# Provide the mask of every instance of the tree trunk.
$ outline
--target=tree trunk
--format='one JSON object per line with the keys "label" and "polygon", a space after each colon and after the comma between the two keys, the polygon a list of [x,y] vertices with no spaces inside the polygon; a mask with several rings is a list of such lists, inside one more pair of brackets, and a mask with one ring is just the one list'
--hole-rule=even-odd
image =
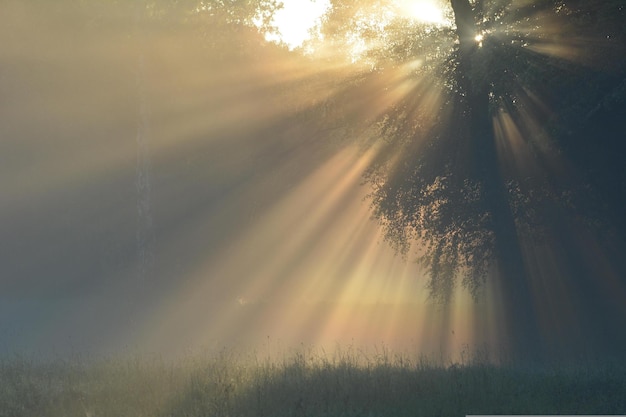
{"label": "tree trunk", "polygon": [[465,95],[462,99],[465,106],[470,144],[473,151],[472,174],[482,184],[484,204],[491,217],[490,225],[495,238],[494,254],[497,259],[497,276],[504,307],[506,332],[504,336],[507,349],[516,356],[535,357],[540,353],[540,344],[529,284],[529,279],[516,229],[515,220],[510,208],[506,183],[500,170],[498,156],[489,104],[489,85],[483,81],[485,77],[479,75],[472,67],[474,62],[480,59],[480,48],[475,38],[478,33],[474,11],[468,0],[451,0],[459,41],[459,64],[461,87]]}

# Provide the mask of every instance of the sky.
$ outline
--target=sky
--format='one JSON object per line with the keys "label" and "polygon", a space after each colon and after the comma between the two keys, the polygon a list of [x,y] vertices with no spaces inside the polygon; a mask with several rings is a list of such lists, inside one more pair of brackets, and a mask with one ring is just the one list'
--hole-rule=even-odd
{"label": "sky", "polygon": [[[267,34],[266,39],[273,41],[286,43],[292,49],[302,46],[303,42],[310,38],[311,33],[330,6],[330,0],[283,0],[282,7],[274,16],[273,25],[277,27],[277,33]],[[408,18],[430,23],[443,24],[445,20],[444,11],[437,0],[396,0],[394,13]]]}
{"label": "sky", "polygon": [[282,8],[274,15],[273,24],[278,28],[278,33],[265,36],[268,40],[285,42],[291,48],[295,48],[301,46],[304,41],[309,39],[310,35],[309,31],[314,29],[315,25],[319,23],[320,19],[330,6],[329,0],[317,0],[313,1],[307,0],[287,0],[282,2]]}

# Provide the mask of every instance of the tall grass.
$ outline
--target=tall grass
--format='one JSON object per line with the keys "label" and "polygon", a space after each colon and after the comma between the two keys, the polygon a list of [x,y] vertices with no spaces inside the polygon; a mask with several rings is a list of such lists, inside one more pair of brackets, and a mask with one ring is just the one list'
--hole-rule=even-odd
{"label": "tall grass", "polygon": [[42,363],[17,356],[0,362],[0,417],[81,417],[260,416],[463,416],[467,414],[626,414],[626,367],[623,362],[587,362],[583,364],[533,367],[517,364],[493,365],[473,358],[457,364],[430,361],[424,358],[413,359],[384,350],[368,355],[351,348],[331,355],[304,348],[277,358],[262,358],[255,354],[241,354],[226,350],[216,355],[192,356],[173,362],[157,358],[135,357],[131,359],[88,361],[79,358]]}

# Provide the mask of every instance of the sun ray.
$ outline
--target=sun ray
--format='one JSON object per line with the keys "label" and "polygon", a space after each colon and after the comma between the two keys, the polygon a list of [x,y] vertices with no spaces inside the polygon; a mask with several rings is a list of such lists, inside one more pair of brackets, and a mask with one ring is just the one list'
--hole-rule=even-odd
{"label": "sun ray", "polygon": [[[37,321],[35,326],[23,326],[26,340],[41,346],[80,335],[99,352],[133,346],[179,355],[192,348],[235,346],[258,348],[272,339],[293,347],[305,342],[330,349],[336,344],[369,348],[381,345],[458,359],[465,348],[486,344],[492,352],[507,339],[505,293],[491,276],[476,303],[465,288],[455,288],[450,306],[428,300],[427,271],[410,260],[424,253],[419,241],[412,242],[409,261],[394,253],[366,201],[371,190],[361,183],[366,170],[379,162],[391,177],[395,171],[414,181],[411,163],[430,151],[444,124],[454,130],[453,96],[459,92],[454,76],[454,41],[431,42],[427,37],[452,36],[450,12],[440,1],[397,1],[360,5],[336,39],[325,38],[316,26],[330,3],[288,1],[274,19],[278,33],[265,35],[256,27],[231,22],[215,29],[216,17],[204,10],[185,14],[184,24],[168,15],[139,22],[116,4],[92,14],[78,8],[67,11],[15,1],[3,5],[0,90],[5,99],[0,105],[3,169],[0,186],[9,197],[0,202],[3,237],[1,299],[15,295],[6,315]],[[623,280],[602,240],[583,225],[593,219],[567,217],[555,200],[569,201],[570,193],[555,193],[555,179],[573,182],[580,177],[551,141],[548,124],[558,112],[549,99],[521,82],[536,75],[524,65],[522,76],[499,68],[500,62],[483,70],[510,91],[494,90],[489,97],[501,171],[518,217],[516,225],[542,336],[583,345],[596,335],[611,334],[612,317],[625,317]],[[562,16],[542,12],[514,22],[503,16],[533,2],[511,2],[502,15],[487,16],[473,46],[511,48],[514,56],[546,59],[543,63],[595,65],[583,52],[600,42],[573,34]],[[154,267],[139,275],[138,240],[142,208],[149,209],[155,237]],[[536,237],[530,233],[534,212],[525,207],[531,196],[540,215],[547,215],[551,224]],[[137,125],[147,127],[145,147],[136,148]],[[390,32],[421,29],[401,42]],[[141,169],[139,152],[150,153],[150,169]],[[150,199],[142,198],[142,181],[150,180]],[[382,137],[390,131],[401,132],[396,138]],[[589,293],[604,304],[584,298]]]}

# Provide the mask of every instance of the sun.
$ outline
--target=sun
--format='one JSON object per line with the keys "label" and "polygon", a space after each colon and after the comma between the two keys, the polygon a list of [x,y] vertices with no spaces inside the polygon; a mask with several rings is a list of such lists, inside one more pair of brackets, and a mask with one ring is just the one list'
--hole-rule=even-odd
{"label": "sun", "polygon": [[330,0],[282,0],[282,8],[275,13],[272,23],[277,29],[277,33],[272,33],[266,34],[267,41],[280,42],[285,44],[291,49],[299,47],[311,36],[310,32],[316,25],[323,14],[331,7]]}
{"label": "sun", "polygon": [[[281,0],[282,7],[273,15],[272,24],[276,29],[274,33],[266,33],[265,37],[267,41],[282,43],[293,49],[300,47],[307,40],[311,38],[312,32],[319,23],[322,17],[332,6],[330,0]],[[421,22],[440,25],[448,24],[444,9],[439,0],[391,0],[394,9],[393,14]]]}
{"label": "sun", "polygon": [[398,14],[402,15],[411,19],[427,23],[438,24],[445,24],[447,21],[443,10],[437,0],[395,0],[399,10]]}
{"label": "sun", "polygon": [[479,47],[481,47],[483,46],[483,42],[484,36],[481,32],[474,37],[475,42],[477,43]]}

